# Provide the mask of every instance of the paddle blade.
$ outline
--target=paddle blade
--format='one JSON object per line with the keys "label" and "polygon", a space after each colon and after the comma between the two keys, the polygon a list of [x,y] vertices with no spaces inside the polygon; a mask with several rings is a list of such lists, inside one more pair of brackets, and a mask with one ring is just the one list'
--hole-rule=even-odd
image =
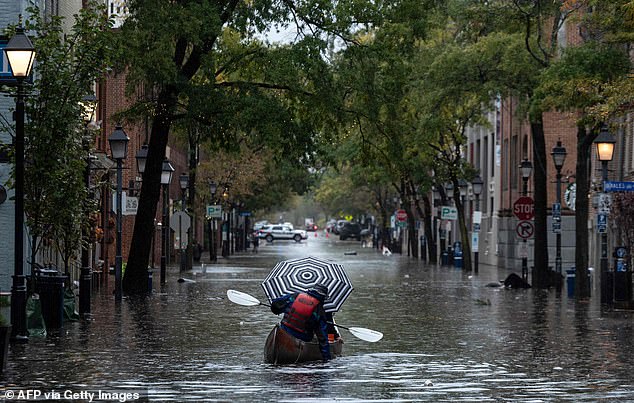
{"label": "paddle blade", "polygon": [[370,342],[377,342],[383,338],[383,333],[373,330],[365,328],[355,327],[345,328],[353,335],[362,340]]}
{"label": "paddle blade", "polygon": [[228,289],[227,292],[227,296],[230,301],[237,304],[245,306],[253,306],[260,305],[260,301],[256,298],[248,294],[236,290]]}

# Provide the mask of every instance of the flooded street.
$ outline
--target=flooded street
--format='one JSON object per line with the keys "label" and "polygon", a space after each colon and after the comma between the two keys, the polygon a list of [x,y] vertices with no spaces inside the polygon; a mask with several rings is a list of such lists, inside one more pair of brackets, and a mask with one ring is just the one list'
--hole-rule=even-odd
{"label": "flooded street", "polygon": [[[353,241],[342,242],[313,236],[300,244],[285,242],[260,245],[260,253],[237,255],[208,266],[204,274],[201,268],[181,275],[196,282],[177,283],[179,272],[171,272],[166,286],[145,300],[126,299],[118,306],[109,291],[104,289],[93,296],[92,321],[66,323],[61,337],[30,338],[29,344],[13,346],[2,382],[7,388],[80,391],[95,390],[135,391],[148,395],[150,401],[417,401],[521,401],[561,402],[634,401],[634,346],[632,313],[622,312],[601,313],[597,291],[589,304],[580,304],[551,292],[489,288],[484,285],[504,278],[510,273],[482,266],[478,277],[472,277],[455,268],[433,267],[396,255],[386,257]],[[259,284],[278,260],[309,256],[333,259],[343,264],[355,288],[336,318],[340,325],[372,328],[386,335],[377,343],[364,342],[342,329],[345,356],[329,362],[282,366],[263,363],[263,345],[267,334],[279,319],[265,306],[246,307],[231,303],[226,297],[226,289],[236,289],[268,302]]]}

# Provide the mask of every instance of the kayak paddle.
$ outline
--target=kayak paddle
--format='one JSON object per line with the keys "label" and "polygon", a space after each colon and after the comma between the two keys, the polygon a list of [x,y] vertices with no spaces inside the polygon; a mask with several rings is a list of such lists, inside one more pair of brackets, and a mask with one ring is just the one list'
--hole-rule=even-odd
{"label": "kayak paddle", "polygon": [[[354,336],[362,340],[370,342],[376,342],[382,339],[383,335],[382,333],[371,329],[356,327],[348,327],[336,324],[337,323],[329,323],[340,328],[346,329]],[[227,296],[231,302],[244,306],[254,306],[261,305],[270,307],[270,305],[261,302],[256,298],[251,295],[235,290],[228,289],[227,292]]]}
{"label": "kayak paddle", "polygon": [[261,305],[269,307],[271,306],[263,303],[262,303],[256,298],[248,294],[235,290],[229,289],[227,291],[227,295],[230,301],[240,305],[247,306],[254,306]]}

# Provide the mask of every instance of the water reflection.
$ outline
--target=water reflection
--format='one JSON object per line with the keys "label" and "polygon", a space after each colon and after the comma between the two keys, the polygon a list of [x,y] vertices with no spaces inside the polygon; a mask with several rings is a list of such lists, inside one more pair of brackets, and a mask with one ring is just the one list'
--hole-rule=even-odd
{"label": "water reflection", "polygon": [[[307,243],[263,245],[258,255],[238,256],[202,271],[184,274],[195,282],[177,283],[178,273],[171,274],[166,285],[148,299],[126,299],[118,306],[107,289],[95,295],[92,321],[67,323],[61,335],[42,339],[32,338],[27,346],[14,346],[3,382],[6,386],[84,390],[90,388],[121,388],[147,391],[152,399],[163,401],[349,401],[594,401],[634,400],[634,385],[630,378],[634,368],[632,322],[627,313],[602,314],[596,301],[578,304],[552,292],[487,288],[486,283],[506,277],[507,272],[481,267],[481,275],[473,278],[453,268],[429,267],[399,256],[385,257],[371,250],[358,248],[356,256],[343,254],[357,245],[312,238]],[[265,299],[259,284],[276,261],[308,255],[335,259],[345,265],[355,289],[336,318],[341,325],[373,328],[386,334],[379,343],[365,343],[343,330],[345,356],[330,362],[279,367],[263,363],[263,346],[267,333],[279,319],[263,306],[245,307],[230,303],[224,296],[229,287]]]}

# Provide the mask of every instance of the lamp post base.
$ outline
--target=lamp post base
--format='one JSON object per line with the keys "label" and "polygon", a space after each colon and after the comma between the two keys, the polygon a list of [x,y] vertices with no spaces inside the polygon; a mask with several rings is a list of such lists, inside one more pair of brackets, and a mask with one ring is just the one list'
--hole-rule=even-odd
{"label": "lamp post base", "polygon": [[28,334],[26,326],[26,307],[27,293],[24,275],[13,275],[13,285],[11,291],[11,316],[12,328],[10,340],[13,343],[28,343]]}

